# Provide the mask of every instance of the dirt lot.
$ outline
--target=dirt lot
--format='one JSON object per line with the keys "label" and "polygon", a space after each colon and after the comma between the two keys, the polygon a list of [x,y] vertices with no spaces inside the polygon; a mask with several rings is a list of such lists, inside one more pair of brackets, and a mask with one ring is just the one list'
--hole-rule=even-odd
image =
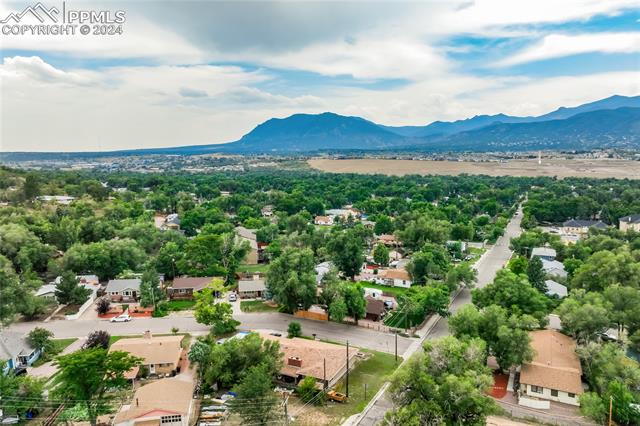
{"label": "dirt lot", "polygon": [[361,159],[349,159],[339,160],[318,158],[307,161],[310,167],[327,172],[338,173],[381,174],[400,176],[411,174],[428,175],[441,175],[480,174],[492,176],[556,176],[560,178],[571,177],[612,178],[621,178],[640,179],[640,161],[600,159],[543,159],[540,166],[536,159],[528,160],[512,160],[504,162],[468,162],[413,160]]}

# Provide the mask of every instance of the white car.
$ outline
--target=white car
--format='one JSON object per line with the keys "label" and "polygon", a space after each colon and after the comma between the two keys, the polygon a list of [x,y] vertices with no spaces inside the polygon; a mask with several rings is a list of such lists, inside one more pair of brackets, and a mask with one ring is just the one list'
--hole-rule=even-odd
{"label": "white car", "polygon": [[237,299],[237,295],[234,293],[230,293],[228,297],[228,300],[231,302],[235,302]]}
{"label": "white car", "polygon": [[128,322],[132,320],[132,316],[131,318],[130,315],[126,314],[121,314],[121,315],[111,318],[110,322]]}

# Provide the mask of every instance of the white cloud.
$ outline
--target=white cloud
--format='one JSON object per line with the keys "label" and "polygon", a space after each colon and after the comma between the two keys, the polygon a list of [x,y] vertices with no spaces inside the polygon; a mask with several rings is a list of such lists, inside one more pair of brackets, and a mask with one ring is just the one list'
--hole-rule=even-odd
{"label": "white cloud", "polygon": [[497,63],[496,66],[508,66],[530,62],[585,53],[599,52],[606,53],[629,53],[640,52],[640,32],[621,32],[617,33],[604,33],[571,35],[553,34],[545,36],[542,41]]}

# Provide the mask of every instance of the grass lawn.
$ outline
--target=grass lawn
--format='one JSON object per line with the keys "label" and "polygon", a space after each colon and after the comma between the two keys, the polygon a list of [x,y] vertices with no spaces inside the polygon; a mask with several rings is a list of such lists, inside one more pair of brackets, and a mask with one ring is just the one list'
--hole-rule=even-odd
{"label": "grass lawn", "polygon": [[359,282],[363,288],[369,288],[381,290],[383,292],[391,295],[397,298],[399,296],[405,294],[408,290],[407,288],[399,287],[394,287],[386,286],[368,282]]}
{"label": "grass lawn", "polygon": [[[109,344],[110,346],[121,339],[134,338],[142,337],[142,335],[120,336],[112,336],[114,335],[110,336]],[[189,341],[190,343],[191,335],[188,333],[177,333],[177,335],[181,335],[186,337],[184,338],[182,342],[182,347],[184,348],[188,347]],[[165,336],[174,335],[171,333],[165,333],[161,334],[153,334],[153,336]]]}
{"label": "grass lawn", "polygon": [[[371,357],[365,361],[360,361],[350,373],[349,378],[349,398],[347,403],[336,403],[328,401],[325,406],[317,408],[322,412],[333,419],[332,424],[340,424],[347,418],[352,415],[362,411],[367,404],[378,391],[383,384],[391,375],[397,367],[395,360],[394,355],[375,351],[362,350],[360,351],[371,355]],[[344,379],[335,387],[338,392],[345,393],[346,389]],[[399,356],[398,365],[403,360]],[[366,385],[366,398],[365,395],[365,383]]]}
{"label": "grass lawn", "polygon": [[172,300],[165,302],[168,311],[177,311],[188,310],[193,309],[196,302],[195,300]]}
{"label": "grass lawn", "polygon": [[32,366],[35,367],[39,366],[47,362],[52,360],[55,356],[59,354],[67,347],[77,340],[76,338],[68,338],[66,339],[52,339],[52,349],[46,352],[33,363]]}
{"label": "grass lawn", "polygon": [[269,304],[265,303],[264,301],[256,300],[249,301],[240,301],[240,307],[243,312],[277,312],[279,307]]}
{"label": "grass lawn", "polygon": [[263,273],[267,271],[269,265],[267,264],[260,264],[252,265],[246,264],[242,264],[238,267],[237,272],[254,273],[259,272],[263,272]]}

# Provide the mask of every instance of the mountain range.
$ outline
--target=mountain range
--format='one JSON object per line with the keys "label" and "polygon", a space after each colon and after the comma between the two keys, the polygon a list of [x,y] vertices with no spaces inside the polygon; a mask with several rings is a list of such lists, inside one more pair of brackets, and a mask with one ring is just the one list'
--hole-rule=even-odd
{"label": "mountain range", "polygon": [[156,154],[192,155],[209,153],[276,154],[353,151],[453,152],[458,151],[520,151],[546,149],[563,150],[580,150],[615,147],[640,149],[640,96],[630,97],[616,95],[608,98],[574,107],[563,107],[541,116],[519,117],[502,114],[492,115],[479,115],[468,119],[449,122],[437,121],[424,126],[384,126],[358,117],[344,116],[329,112],[318,114],[295,114],[285,118],[272,118],[259,125],[240,139],[231,143],[94,153],[0,153],[0,159],[4,161],[16,161],[107,156]]}

